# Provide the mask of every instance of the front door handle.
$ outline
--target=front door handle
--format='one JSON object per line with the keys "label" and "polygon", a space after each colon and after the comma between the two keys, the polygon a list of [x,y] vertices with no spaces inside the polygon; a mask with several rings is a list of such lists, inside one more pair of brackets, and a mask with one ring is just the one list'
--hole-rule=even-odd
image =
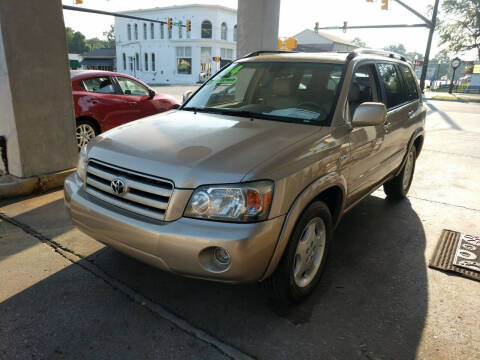
{"label": "front door handle", "polygon": [[385,123],[384,122],[384,127],[385,133],[388,133],[388,131],[390,127],[392,124],[390,121]]}
{"label": "front door handle", "polygon": [[409,112],[408,113],[409,118],[410,118],[414,117],[415,111],[416,110],[413,110]]}
{"label": "front door handle", "polygon": [[129,102],[130,107],[131,106],[135,106],[136,104],[136,102]]}

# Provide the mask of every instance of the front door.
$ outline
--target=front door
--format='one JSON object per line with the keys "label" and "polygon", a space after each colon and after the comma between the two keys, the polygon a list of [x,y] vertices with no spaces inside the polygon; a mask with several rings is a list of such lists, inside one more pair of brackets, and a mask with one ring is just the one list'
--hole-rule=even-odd
{"label": "front door", "polygon": [[[379,167],[386,156],[384,145],[385,131],[384,124],[376,126],[358,127],[353,128],[350,135],[351,155],[348,177],[348,183],[350,203],[347,206],[355,201],[371,189],[372,184],[376,182],[380,171]],[[350,122],[353,118],[356,108],[361,104],[365,102],[379,102],[378,85],[375,79],[375,69],[374,64],[370,63],[357,65],[355,69],[350,87],[348,104],[347,109]]]}

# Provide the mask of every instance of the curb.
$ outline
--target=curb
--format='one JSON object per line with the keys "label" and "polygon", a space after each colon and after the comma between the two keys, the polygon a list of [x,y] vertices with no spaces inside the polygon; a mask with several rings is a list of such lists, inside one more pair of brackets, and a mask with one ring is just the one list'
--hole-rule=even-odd
{"label": "curb", "polygon": [[10,175],[5,175],[0,177],[0,200],[33,194],[40,194],[52,189],[63,187],[64,182],[66,177],[75,171],[75,168],[54,173],[27,178],[20,178]]}

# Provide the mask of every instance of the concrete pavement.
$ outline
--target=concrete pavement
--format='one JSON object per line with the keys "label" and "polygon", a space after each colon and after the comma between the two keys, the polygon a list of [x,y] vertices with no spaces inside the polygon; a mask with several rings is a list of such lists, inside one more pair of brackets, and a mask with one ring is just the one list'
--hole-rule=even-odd
{"label": "concrete pavement", "polygon": [[479,353],[480,283],[427,268],[427,263],[443,228],[480,235],[480,196],[477,188],[480,175],[480,104],[472,104],[431,101],[424,149],[417,163],[415,177],[408,200],[396,203],[387,202],[381,189],[366,199],[344,217],[336,233],[324,278],[312,297],[297,307],[286,308],[271,302],[262,288],[256,285],[232,286],[182,278],[158,270],[105,247],[72,227],[64,208],[61,191],[21,200],[0,203],[4,221],[0,225],[0,358],[46,358],[145,359],[224,358],[301,359],[472,359]]}

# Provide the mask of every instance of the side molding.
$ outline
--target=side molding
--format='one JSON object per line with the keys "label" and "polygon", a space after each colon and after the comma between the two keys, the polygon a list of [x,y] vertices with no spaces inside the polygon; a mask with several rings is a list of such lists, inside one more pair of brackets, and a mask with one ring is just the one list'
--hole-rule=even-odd
{"label": "side molding", "polygon": [[319,195],[324,191],[334,186],[337,186],[341,188],[343,193],[341,205],[338,218],[341,218],[341,216],[345,202],[345,195],[347,192],[347,184],[345,178],[339,172],[332,172],[323,176],[312,183],[303,190],[296,199],[290,208],[286,217],[273,254],[268,266],[261,280],[268,278],[273,273],[281,259],[297,221],[307,206]]}

